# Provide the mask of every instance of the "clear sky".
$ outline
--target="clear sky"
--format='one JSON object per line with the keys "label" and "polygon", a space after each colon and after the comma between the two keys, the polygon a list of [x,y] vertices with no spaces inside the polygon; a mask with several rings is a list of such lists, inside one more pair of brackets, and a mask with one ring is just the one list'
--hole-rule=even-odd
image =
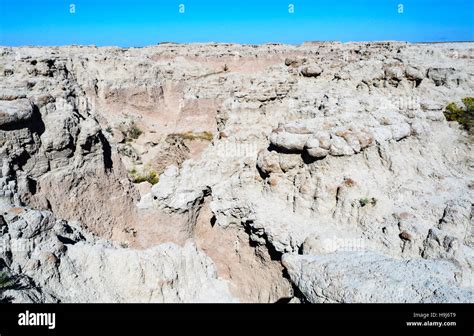
{"label": "clear sky", "polygon": [[[236,0],[232,1],[190,0],[0,0],[0,45],[62,45],[71,44],[133,46],[151,45],[166,41],[181,42],[215,42],[256,43],[275,42],[298,44],[305,41],[324,40],[355,41],[385,40],[426,41],[474,41],[474,0],[265,0]],[[75,4],[75,13],[70,13],[70,4]],[[290,13],[290,4],[294,4],[294,12]],[[399,4],[403,4],[403,11],[399,13]]]}

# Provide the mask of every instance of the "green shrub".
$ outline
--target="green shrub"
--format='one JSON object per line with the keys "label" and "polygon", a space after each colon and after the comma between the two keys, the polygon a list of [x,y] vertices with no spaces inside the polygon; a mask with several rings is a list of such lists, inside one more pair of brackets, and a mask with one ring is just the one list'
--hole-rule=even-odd
{"label": "green shrub", "polygon": [[159,182],[159,178],[158,174],[154,171],[152,170],[147,172],[143,174],[138,173],[135,168],[130,171],[131,178],[133,183],[139,183],[147,181],[148,182],[153,185],[157,184]]}
{"label": "green shrub", "polygon": [[143,133],[141,129],[133,122],[130,126],[128,130],[128,137],[134,140],[138,139],[141,134]]}
{"label": "green shrub", "polygon": [[174,136],[179,137],[185,140],[199,140],[210,141],[213,139],[213,135],[211,132],[205,131],[203,132],[192,132],[176,133],[171,135]]}
{"label": "green shrub", "polygon": [[120,131],[121,131],[125,138],[125,141],[130,142],[130,141],[138,139],[139,137],[143,132],[136,124],[133,120],[126,128],[124,123],[122,123],[119,127]]}
{"label": "green shrub", "polygon": [[466,108],[467,112],[474,112],[474,97],[465,97],[467,98],[463,98],[462,101],[464,104]]}
{"label": "green shrub", "polygon": [[147,181],[153,185],[157,184],[159,181],[159,177],[157,173],[155,171],[151,171],[147,176]]}
{"label": "green shrub", "polygon": [[374,206],[376,205],[377,201],[374,197],[370,198],[363,198],[359,200],[359,203],[361,207],[363,207],[369,204],[373,205]]}
{"label": "green shrub", "polygon": [[447,120],[449,115],[453,115],[455,114],[462,113],[463,111],[462,109],[458,107],[456,103],[452,102],[448,104],[445,109],[446,110],[445,114],[448,113]]}
{"label": "green shrub", "polygon": [[0,272],[0,289],[5,288],[7,288],[12,286],[15,284],[15,280],[11,275],[6,272]]}
{"label": "green shrub", "polygon": [[465,108],[464,109],[457,106],[457,104],[453,102],[448,104],[445,109],[444,115],[445,115],[447,121],[455,121],[457,122],[470,133],[474,126],[474,97],[467,97],[462,99]]}

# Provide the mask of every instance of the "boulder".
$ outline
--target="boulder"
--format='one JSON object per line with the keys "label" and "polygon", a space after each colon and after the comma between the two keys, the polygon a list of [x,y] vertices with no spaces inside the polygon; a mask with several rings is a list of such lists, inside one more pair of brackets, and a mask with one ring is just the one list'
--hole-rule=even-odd
{"label": "boulder", "polygon": [[353,155],[354,151],[352,147],[344,140],[344,138],[334,135],[331,138],[330,154],[334,156],[342,156]]}
{"label": "boulder", "polygon": [[459,270],[455,264],[449,261],[436,261],[419,259],[413,260],[398,260],[371,252],[337,252],[320,256],[312,255],[299,255],[285,254],[282,260],[292,281],[308,301],[314,303],[351,303],[355,302],[388,303],[448,303],[474,302],[474,290],[467,288],[461,288],[456,276]]}
{"label": "boulder", "polygon": [[15,124],[20,124],[28,120],[32,117],[33,113],[33,106],[31,102],[25,98],[20,99],[12,100],[0,100],[0,127]]}
{"label": "boulder", "polygon": [[270,143],[276,147],[284,150],[291,151],[302,151],[304,148],[307,141],[309,137],[309,134],[296,134],[283,131],[278,132],[271,133],[270,139]]}
{"label": "boulder", "polygon": [[323,71],[324,70],[320,67],[316,65],[312,65],[314,66],[305,66],[301,68],[300,73],[305,77],[317,77],[321,75]]}

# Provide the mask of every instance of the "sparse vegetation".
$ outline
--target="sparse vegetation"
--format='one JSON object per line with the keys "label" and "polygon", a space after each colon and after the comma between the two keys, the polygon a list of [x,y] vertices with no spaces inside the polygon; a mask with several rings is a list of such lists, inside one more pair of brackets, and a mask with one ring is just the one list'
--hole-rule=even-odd
{"label": "sparse vegetation", "polygon": [[131,159],[135,162],[136,162],[140,161],[140,157],[136,150],[129,144],[120,144],[122,145],[118,146],[118,152],[123,155],[130,158]]}
{"label": "sparse vegetation", "polygon": [[134,139],[138,139],[139,136],[143,133],[141,129],[133,122],[130,126],[128,130],[128,134],[129,138]]}
{"label": "sparse vegetation", "polygon": [[445,109],[444,115],[448,121],[455,121],[465,128],[468,132],[472,132],[474,128],[474,97],[467,97],[462,99],[465,108],[464,109],[457,106],[457,104],[453,102],[448,104]]}
{"label": "sparse vegetation", "polygon": [[133,236],[131,237],[136,237],[137,235],[137,230],[134,228],[126,228],[124,231],[129,234]]}
{"label": "sparse vegetation", "polygon": [[374,206],[376,205],[377,201],[374,197],[370,198],[363,198],[359,200],[359,203],[361,207],[363,207],[369,204],[373,205]]}
{"label": "sparse vegetation", "polygon": [[126,142],[130,142],[130,141],[138,139],[139,137],[143,132],[136,124],[133,120],[127,127],[123,124],[119,127],[120,130],[124,136]]}
{"label": "sparse vegetation", "polygon": [[352,187],[356,185],[356,183],[353,179],[349,178],[345,178],[344,180],[344,184],[348,187]]}
{"label": "sparse vegetation", "polygon": [[365,205],[369,204],[369,199],[367,198],[363,198],[359,200],[359,204],[361,205],[361,207],[367,206]]}
{"label": "sparse vegetation", "polygon": [[197,140],[210,141],[213,139],[213,135],[211,132],[205,131],[203,132],[188,132],[172,134],[172,136],[180,137],[184,140]]}
{"label": "sparse vegetation", "polygon": [[4,289],[12,286],[15,284],[15,280],[11,275],[6,272],[0,272],[0,289]]}
{"label": "sparse vegetation", "polygon": [[106,132],[112,135],[113,135],[113,130],[111,126],[109,126],[106,128]]}
{"label": "sparse vegetation", "polygon": [[159,177],[155,170],[151,170],[141,174],[137,172],[135,168],[130,171],[130,175],[133,183],[139,183],[147,181],[148,182],[153,185],[157,184],[159,181]]}
{"label": "sparse vegetation", "polygon": [[474,97],[467,97],[463,99],[462,100],[466,108],[466,110],[472,113],[474,110]]}

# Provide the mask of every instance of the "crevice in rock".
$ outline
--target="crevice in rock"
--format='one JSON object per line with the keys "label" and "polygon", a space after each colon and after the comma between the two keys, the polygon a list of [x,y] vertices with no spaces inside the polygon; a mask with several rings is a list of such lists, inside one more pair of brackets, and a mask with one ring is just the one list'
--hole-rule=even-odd
{"label": "crevice in rock", "polygon": [[273,144],[269,144],[268,148],[266,149],[270,152],[274,151],[282,154],[301,154],[301,151],[299,150],[290,150],[286,148],[276,146]]}
{"label": "crevice in rock", "polygon": [[257,163],[256,168],[259,175],[262,180],[266,180],[270,175],[270,173],[268,173],[262,170],[261,167],[257,166],[259,165]]}
{"label": "crevice in rock", "polygon": [[61,236],[62,235],[58,235],[57,237],[59,241],[66,245],[73,245],[77,243],[77,242],[69,238]]}
{"label": "crevice in rock", "polygon": [[106,170],[111,170],[113,167],[112,152],[111,147],[109,143],[101,131],[98,135],[100,141],[102,145],[103,151],[104,166]]}
{"label": "crevice in rock", "polygon": [[[283,265],[283,277],[287,279],[291,285],[293,293],[293,297],[287,298],[283,298],[289,301],[294,298],[298,299],[300,302],[301,303],[306,304],[304,303],[309,303],[308,299],[306,297],[301,291],[298,286],[293,283],[290,276],[289,275],[287,270]],[[281,302],[284,303],[286,302]]]}
{"label": "crevice in rock", "polygon": [[318,161],[324,160],[325,158],[326,157],[319,158],[315,158],[309,155],[307,151],[302,151],[301,154],[302,159],[305,164],[309,164],[308,165]]}
{"label": "crevice in rock", "polygon": [[220,276],[231,281],[231,290],[242,302],[275,302],[284,297],[288,297],[292,287],[283,276],[283,267],[280,262],[281,256],[269,245],[258,245],[249,238],[249,225],[239,226],[232,226],[223,228],[215,224],[215,216],[210,210],[209,205],[212,196],[209,192],[198,205],[199,208],[193,236],[199,248],[205,252],[214,262]]}
{"label": "crevice in rock", "polygon": [[290,302],[293,298],[297,298],[301,303],[307,303],[308,301],[296,285],[292,282],[290,277],[286,269],[282,263],[282,259],[283,253],[276,250],[274,246],[270,243],[266,234],[263,234],[262,237],[265,241],[265,245],[260,245],[254,241],[250,238],[252,231],[251,226],[249,222],[244,225],[245,231],[248,236],[249,245],[256,250],[259,248],[263,247],[273,261],[277,261],[282,266],[281,278],[286,279],[291,286],[292,290],[292,296],[288,296],[282,297],[275,301],[275,303],[281,303],[285,304]]}

